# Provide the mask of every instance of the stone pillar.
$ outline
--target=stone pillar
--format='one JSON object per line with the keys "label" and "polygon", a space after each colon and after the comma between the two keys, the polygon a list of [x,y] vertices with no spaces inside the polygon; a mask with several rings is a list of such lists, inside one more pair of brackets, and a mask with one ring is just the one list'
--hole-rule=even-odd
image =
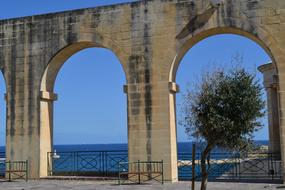
{"label": "stone pillar", "polygon": [[268,116],[269,139],[269,152],[273,153],[277,153],[279,154],[281,150],[280,138],[280,134],[279,113],[279,106],[278,87],[278,83],[277,72],[274,66],[275,65],[271,63],[267,63],[269,64],[261,65],[258,69],[259,71],[263,73],[264,81],[264,86],[266,89],[267,98]]}
{"label": "stone pillar", "polygon": [[127,70],[128,82],[124,89],[127,93],[128,101],[128,146],[129,162],[138,161],[159,161],[163,160],[164,170],[164,178],[166,181],[173,182],[177,182],[177,147],[175,121],[175,92],[176,87],[175,83],[169,84],[168,79],[162,79],[152,78],[154,70],[149,66],[147,66],[146,59],[141,56],[131,56],[129,66],[130,64],[129,70]]}
{"label": "stone pillar", "polygon": [[57,94],[56,94],[49,92],[41,91],[40,96],[40,105],[41,113],[40,120],[41,124],[40,137],[40,168],[39,175],[40,177],[44,177],[48,176],[48,171],[50,170],[48,169],[52,167],[51,163],[52,164],[51,160],[49,160],[48,156],[48,152],[51,152],[53,149],[53,104],[57,99]]}
{"label": "stone pillar", "polygon": [[[9,65],[9,69],[5,69],[4,72],[7,88],[7,112],[6,145],[6,161],[29,161],[29,178],[39,178],[39,165],[40,161],[39,154],[39,146],[40,142],[39,135],[40,131],[39,124],[39,93],[38,76],[40,72],[36,66],[39,62],[39,56],[31,56],[31,52],[27,50],[31,46],[25,45],[16,45],[11,47],[5,54],[6,58],[5,64]],[[16,44],[25,44],[25,40],[29,39],[23,36],[14,43]]]}

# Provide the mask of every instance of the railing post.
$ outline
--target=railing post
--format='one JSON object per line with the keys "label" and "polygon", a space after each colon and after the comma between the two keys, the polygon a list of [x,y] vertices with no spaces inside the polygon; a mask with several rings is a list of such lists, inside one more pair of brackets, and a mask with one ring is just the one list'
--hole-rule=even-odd
{"label": "railing post", "polygon": [[[269,173],[271,174],[271,178],[273,181],[275,172],[273,165],[273,153],[269,153],[268,155],[267,153],[267,157],[271,156],[270,157],[270,168],[268,165],[268,169],[269,167],[270,169]],[[268,159],[269,161],[269,158]]]}
{"label": "railing post", "polygon": [[237,172],[238,176],[239,181],[241,177],[241,168],[242,160],[242,156],[240,152],[238,155],[238,174]]}
{"label": "railing post", "polygon": [[103,167],[102,165],[103,169],[102,167],[102,173],[103,175],[107,175],[108,171],[107,170],[107,159],[106,161],[107,157],[106,154],[108,153],[106,152],[102,152],[102,161]]}
{"label": "railing post", "polygon": [[195,190],[195,168],[196,170],[195,164],[196,158],[195,160],[196,152],[196,147],[195,142],[192,146],[192,190]]}
{"label": "railing post", "polygon": [[76,176],[76,173],[78,173],[78,161],[77,156],[78,158],[78,152],[74,152],[73,156],[74,162],[74,167],[73,176]]}
{"label": "railing post", "polygon": [[138,160],[138,181],[139,185],[141,182],[141,178],[140,165],[140,160]]}
{"label": "railing post", "polygon": [[26,183],[28,180],[28,167],[29,169],[28,164],[28,160],[26,160],[26,169],[25,167],[26,171]]}
{"label": "railing post", "polygon": [[9,175],[8,174],[9,178],[9,182],[11,182],[11,165],[10,161],[6,162],[8,163],[8,169],[9,167],[8,171]]}
{"label": "railing post", "polygon": [[50,163],[49,152],[47,152],[47,171],[49,177],[50,175]]}
{"label": "railing post", "polygon": [[162,186],[164,183],[164,171],[163,160],[161,160],[161,164],[162,176]]}
{"label": "railing post", "polygon": [[120,181],[121,175],[120,177],[121,172],[120,174],[120,166],[121,168],[120,163],[119,161],[118,165],[118,169],[119,181],[118,180],[120,186]]}

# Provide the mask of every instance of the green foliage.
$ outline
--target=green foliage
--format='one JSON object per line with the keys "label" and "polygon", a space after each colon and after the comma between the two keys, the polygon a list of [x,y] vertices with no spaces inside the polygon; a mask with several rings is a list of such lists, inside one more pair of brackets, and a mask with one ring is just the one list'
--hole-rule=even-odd
{"label": "green foliage", "polygon": [[212,73],[208,73],[202,80],[198,87],[195,91],[188,91],[185,97],[183,107],[184,120],[181,122],[184,126],[188,135],[197,138],[202,138],[205,142],[212,147],[217,146],[228,149],[244,149],[251,143],[252,135],[255,131],[262,127],[260,120],[265,114],[264,110],[265,104],[262,98],[262,87],[255,79],[254,75],[240,68],[236,68],[227,73],[224,71],[217,71]]}

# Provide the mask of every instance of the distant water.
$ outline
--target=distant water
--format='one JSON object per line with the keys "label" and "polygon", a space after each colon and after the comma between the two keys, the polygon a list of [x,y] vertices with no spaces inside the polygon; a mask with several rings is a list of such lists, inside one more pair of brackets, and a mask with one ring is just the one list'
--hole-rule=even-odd
{"label": "distant water", "polygon": [[[55,145],[53,149],[59,152],[79,151],[104,151],[123,150],[128,150],[128,145],[126,144],[83,144],[79,145]],[[192,151],[192,142],[180,142],[177,144],[178,152],[179,153],[191,153]],[[255,141],[256,144],[261,145],[268,145],[268,140],[258,140],[260,141]],[[0,152],[4,152],[5,151],[5,147],[1,146],[0,147]],[[223,150],[217,149],[214,151],[220,152]],[[202,146],[197,146],[197,150],[199,151],[199,147],[201,147]]]}

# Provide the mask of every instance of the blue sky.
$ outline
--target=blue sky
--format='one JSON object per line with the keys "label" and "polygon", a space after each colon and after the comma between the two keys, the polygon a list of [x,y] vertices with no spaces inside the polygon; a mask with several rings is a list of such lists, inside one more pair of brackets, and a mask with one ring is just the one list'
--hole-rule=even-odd
{"label": "blue sky", "polygon": [[[88,144],[105,143],[127,143],[127,121],[126,96],[123,92],[123,86],[126,82],[123,70],[116,56],[109,50],[97,48],[90,48],[79,52],[74,55],[65,63],[58,76],[56,82],[55,91],[59,96],[59,100],[55,102],[54,121],[54,140],[55,144],[80,144],[84,143]],[[186,89],[187,85],[191,87],[193,83],[197,80],[202,72],[210,68],[215,68],[217,65],[228,66],[234,56],[239,55],[243,57],[243,66],[256,73],[261,80],[261,75],[257,72],[256,67],[264,63],[267,63],[270,59],[263,49],[249,39],[235,35],[218,35],[205,39],[189,50],[180,64],[176,82],[181,86],[181,92],[177,96],[177,102],[178,120],[179,118],[179,112],[182,101],[182,96]],[[11,18],[66,10],[126,2],[121,0],[82,0],[78,1],[72,0],[52,0],[48,1],[30,0],[6,0],[1,2],[0,13],[0,19]],[[5,143],[5,103],[2,97],[0,100],[0,146]],[[255,134],[255,139],[268,139],[267,127]],[[178,141],[187,141],[187,138],[182,127],[178,125]],[[0,96],[3,97],[5,89],[3,79],[0,77]],[[264,118],[264,122],[267,126],[266,118]]]}

